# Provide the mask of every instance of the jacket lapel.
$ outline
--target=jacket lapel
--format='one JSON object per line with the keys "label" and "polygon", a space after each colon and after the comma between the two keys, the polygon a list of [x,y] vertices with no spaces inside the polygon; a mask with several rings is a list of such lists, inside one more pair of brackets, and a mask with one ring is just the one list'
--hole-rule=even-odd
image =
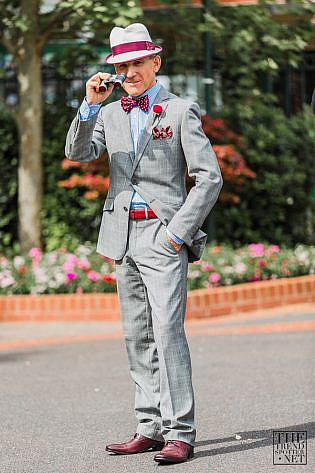
{"label": "jacket lapel", "polygon": [[[153,105],[147,119],[146,125],[142,133],[138,144],[137,151],[133,164],[132,171],[132,176],[139,162],[142,157],[150,138],[152,138],[152,127],[157,125],[164,114],[168,104],[164,104],[163,108],[163,112],[158,116],[156,120],[154,120],[156,115],[153,111]],[[154,100],[153,104],[167,101],[171,98],[171,94],[161,85],[160,89]],[[130,133],[130,121],[129,123],[129,135]],[[129,115],[128,113],[124,115]]]}

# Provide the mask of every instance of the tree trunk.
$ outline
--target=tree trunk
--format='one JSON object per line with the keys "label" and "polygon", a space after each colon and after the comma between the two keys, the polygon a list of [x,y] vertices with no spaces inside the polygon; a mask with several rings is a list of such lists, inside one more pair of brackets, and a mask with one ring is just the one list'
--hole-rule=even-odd
{"label": "tree trunk", "polygon": [[19,218],[18,229],[21,251],[27,251],[34,246],[41,247],[41,223],[40,214],[42,206],[43,183],[42,158],[42,83],[41,60],[41,49],[38,42],[39,34],[38,0],[21,0],[21,6],[22,12],[29,20],[30,27],[24,35],[20,50],[20,55],[18,65],[19,105],[17,121],[19,133],[19,157],[18,180],[18,212]]}

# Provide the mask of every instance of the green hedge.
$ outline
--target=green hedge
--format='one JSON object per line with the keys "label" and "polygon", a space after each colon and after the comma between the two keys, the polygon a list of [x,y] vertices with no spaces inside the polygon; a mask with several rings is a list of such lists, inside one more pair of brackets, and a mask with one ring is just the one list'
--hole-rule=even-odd
{"label": "green hedge", "polygon": [[243,137],[246,150],[242,151],[248,165],[256,174],[256,178],[247,180],[244,185],[240,204],[218,203],[215,208],[217,236],[219,242],[231,242],[235,245],[262,240],[291,246],[297,243],[315,244],[315,218],[314,214],[315,202],[311,195],[312,190],[315,186],[315,171],[314,160],[315,138],[315,118],[307,107],[297,115],[288,118],[280,108],[261,104],[255,109],[249,109],[251,113],[246,117],[238,117],[238,131]]}
{"label": "green hedge", "polygon": [[17,132],[15,124],[11,118],[0,109],[0,164],[1,168],[0,185],[0,252],[12,247],[14,242],[17,238],[17,197],[18,147]]}

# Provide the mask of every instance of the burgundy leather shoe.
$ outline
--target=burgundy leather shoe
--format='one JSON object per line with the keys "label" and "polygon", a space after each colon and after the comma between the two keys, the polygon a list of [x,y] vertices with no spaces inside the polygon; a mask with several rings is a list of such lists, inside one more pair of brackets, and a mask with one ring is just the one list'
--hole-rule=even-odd
{"label": "burgundy leather shoe", "polygon": [[175,440],[171,440],[166,442],[163,448],[160,453],[159,453],[154,456],[154,460],[161,463],[178,463],[187,461],[187,459],[194,457],[194,447],[187,443],[182,441]]}
{"label": "burgundy leather shoe", "polygon": [[125,443],[117,444],[111,444],[106,446],[107,451],[119,454],[133,454],[140,453],[148,451],[157,451],[162,449],[165,443],[144,436],[138,433],[135,433],[132,439]]}

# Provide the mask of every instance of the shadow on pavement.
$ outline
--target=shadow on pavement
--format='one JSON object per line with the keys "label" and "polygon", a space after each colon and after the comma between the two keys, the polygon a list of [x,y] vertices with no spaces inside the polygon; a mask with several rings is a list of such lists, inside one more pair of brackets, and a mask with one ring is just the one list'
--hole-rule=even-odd
{"label": "shadow on pavement", "polygon": [[239,435],[242,438],[238,441],[235,436],[201,441],[196,441],[196,447],[227,442],[237,442],[237,444],[231,445],[224,447],[220,447],[208,450],[199,451],[195,453],[195,457],[202,457],[218,455],[259,448],[265,447],[273,445],[273,431],[307,431],[307,439],[315,438],[315,423],[313,422],[303,424],[286,426],[287,427],[279,427],[275,426],[273,429],[254,431],[236,432],[235,435]]}
{"label": "shadow on pavement", "polygon": [[28,350],[22,351],[23,350],[16,352],[7,352],[1,353],[0,351],[0,363],[5,363],[21,361],[29,360],[30,356],[37,355],[41,352],[39,351],[30,351]]}

